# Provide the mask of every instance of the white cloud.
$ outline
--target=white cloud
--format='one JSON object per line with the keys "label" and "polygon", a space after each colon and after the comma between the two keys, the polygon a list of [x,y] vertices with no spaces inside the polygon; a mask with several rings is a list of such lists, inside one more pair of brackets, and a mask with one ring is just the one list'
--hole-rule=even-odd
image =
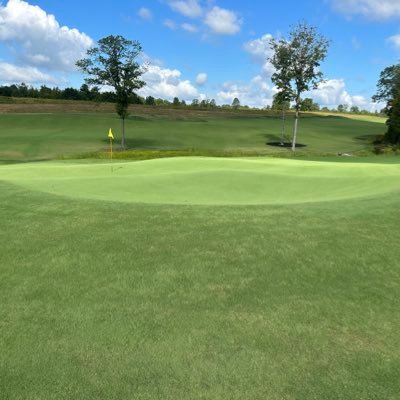
{"label": "white cloud", "polygon": [[310,93],[309,93],[302,97],[307,97],[307,95],[311,95],[315,101],[317,101],[321,106],[335,107],[340,104],[348,104],[349,106],[353,105],[352,97],[348,93],[345,88],[345,83],[343,79],[330,79],[319,84],[319,87]]}
{"label": "white cloud", "polygon": [[203,12],[203,10],[199,4],[198,0],[172,0],[168,2],[170,6],[174,11],[179,13],[187,17],[194,18],[196,18],[202,16]]}
{"label": "white cloud", "polygon": [[37,6],[33,6],[22,0],[9,0],[5,6],[0,4],[0,41],[11,46],[18,60],[28,65],[62,71],[73,71],[77,60],[85,55],[86,51],[93,43],[92,39],[85,34],[80,32],[76,29],[72,29],[65,26],[60,26],[54,16],[47,13]]}
{"label": "white cloud", "polygon": [[215,6],[207,13],[204,22],[211,30],[214,33],[222,35],[234,35],[240,31],[242,22],[236,13],[232,11]]}
{"label": "white cloud", "polygon": [[400,50],[400,34],[396,34],[398,35],[394,35],[388,38],[387,41],[392,44],[395,48],[399,48]]}
{"label": "white cloud", "polygon": [[172,30],[176,30],[177,28],[177,26],[175,22],[169,19],[165,19],[167,20],[164,20],[163,25],[168,28]]}
{"label": "white cloud", "polygon": [[330,79],[319,84],[318,88],[311,92],[307,93],[302,97],[311,97],[322,106],[326,106],[330,108],[336,108],[340,104],[347,104],[349,107],[354,106],[372,111],[382,108],[381,105],[375,104],[371,100],[360,95],[350,95],[346,89],[345,81],[342,79]]}
{"label": "white cloud", "polygon": [[[239,99],[242,105],[247,105],[251,107],[263,108],[272,104],[273,96],[277,93],[277,89],[264,75],[257,75],[249,82],[227,82],[223,84],[221,90],[217,93],[216,98],[218,104],[231,104],[235,96]],[[347,92],[345,83],[343,79],[331,79],[320,84],[318,89],[303,94],[302,98],[310,97],[322,107],[336,108],[340,104],[347,104],[349,107],[354,106],[371,111],[383,109],[384,105],[373,103],[370,99],[360,95],[352,95]]]}
{"label": "white cloud", "polygon": [[194,33],[198,32],[198,28],[195,26],[191,24],[187,23],[183,23],[181,26],[182,29],[190,33]]}
{"label": "white cloud", "polygon": [[270,45],[270,40],[273,38],[271,34],[266,34],[261,37],[249,42],[245,43],[244,47],[245,51],[251,55],[253,61],[257,63],[262,65],[262,70],[264,75],[271,77],[274,72],[274,67],[267,59],[273,55],[273,51]]}
{"label": "white cloud", "polygon": [[43,73],[35,67],[21,67],[11,64],[0,61],[0,82],[5,83],[21,83],[21,82],[33,84],[38,83],[58,83],[58,81],[53,77],[47,74]]}
{"label": "white cloud", "polygon": [[138,15],[143,19],[147,20],[151,20],[153,16],[151,10],[147,8],[143,7],[141,7],[138,12]]}
{"label": "white cloud", "polygon": [[[212,6],[213,2],[212,0],[208,0],[208,7],[202,7],[200,0],[167,0],[172,10],[189,18],[200,18],[204,25],[206,25],[212,33],[220,35],[233,35],[239,32],[241,28],[242,21],[237,14],[233,11],[216,6]],[[179,27],[184,30],[191,33],[199,32],[200,28],[190,23],[184,22]],[[163,24],[170,29],[174,30],[178,28],[177,24],[173,21],[169,20],[165,20]]]}
{"label": "white cloud", "polygon": [[198,91],[189,80],[182,80],[180,71],[176,69],[173,70],[153,65],[149,65],[147,72],[143,75],[143,79],[147,82],[147,85],[137,93],[143,96],[148,96],[150,95],[157,98],[173,99],[175,97],[189,101],[198,96]]}
{"label": "white cloud", "polygon": [[271,105],[273,96],[276,92],[276,89],[271,86],[261,75],[257,75],[248,83],[226,82],[217,94],[217,99],[218,103],[222,103],[231,104],[234,98],[237,97],[240,101],[242,105],[247,105],[251,107],[255,107],[262,108],[268,105]]}
{"label": "white cloud", "polygon": [[332,0],[333,7],[338,11],[349,17],[353,15],[361,15],[369,19],[378,20],[383,20],[392,18],[396,17],[400,17],[400,0]]}
{"label": "white cloud", "polygon": [[202,86],[206,84],[208,80],[208,75],[205,73],[199,73],[196,78],[196,83],[198,86]]}

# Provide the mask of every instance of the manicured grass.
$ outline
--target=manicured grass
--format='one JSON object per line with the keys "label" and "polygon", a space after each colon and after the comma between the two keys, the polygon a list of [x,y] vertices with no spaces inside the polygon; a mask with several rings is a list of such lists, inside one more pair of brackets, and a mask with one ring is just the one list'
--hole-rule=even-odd
{"label": "manicured grass", "polygon": [[[277,399],[396,399],[400,390],[400,338],[398,334],[400,298],[399,239],[397,211],[400,188],[389,176],[398,174],[398,165],[326,164],[288,160],[259,161],[260,165],[249,168],[245,161],[219,159],[241,183],[251,180],[265,186],[298,173],[306,192],[311,189],[305,179],[322,177],[328,181],[318,195],[327,191],[325,200],[309,198],[297,204],[294,200],[307,195],[292,181],[295,193],[288,188],[285,204],[233,205],[233,195],[242,202],[242,194],[232,188],[227,205],[174,205],[94,200],[88,193],[99,186],[114,201],[115,180],[123,179],[117,189],[133,193],[141,167],[148,164],[149,173],[170,168],[193,173],[195,161],[174,159],[128,164],[111,174],[108,164],[40,163],[0,167],[1,240],[0,267],[0,392],[5,399]],[[345,192],[350,192],[358,176],[364,187],[353,199],[337,200],[335,191],[345,183],[346,170],[349,182]],[[197,164],[217,168],[213,160],[195,159]],[[336,165],[339,173],[339,186],[330,179]],[[171,196],[175,188],[165,186],[159,195]],[[206,194],[215,202],[214,193],[207,190]]]}
{"label": "manicured grass", "polygon": [[[139,109],[136,116],[131,117],[127,122],[127,147],[134,149],[167,150],[194,149],[203,151],[206,156],[208,151],[245,152],[263,154],[271,154],[279,152],[291,153],[279,147],[269,146],[265,143],[280,141],[281,121],[279,117],[245,114],[236,114],[205,113],[203,117],[201,113],[194,114],[182,111],[171,112],[173,116],[163,115],[155,117],[150,116]],[[42,114],[0,114],[1,127],[0,138],[3,145],[0,149],[0,162],[12,162],[49,159],[62,156],[69,156],[106,149],[108,128],[112,128],[117,139],[115,145],[118,149],[120,134],[120,122],[114,114],[94,113],[90,114],[78,113],[70,113]],[[384,133],[385,127],[383,122],[354,120],[339,116],[318,116],[307,114],[301,119],[298,142],[307,146],[301,149],[301,153],[312,154],[350,152],[370,149],[373,138]],[[291,116],[287,122],[287,132],[290,137]]]}
{"label": "manicured grass", "polygon": [[286,204],[310,202],[340,200],[358,197],[374,196],[398,190],[400,178],[400,164],[347,164],[266,158],[205,158],[185,157],[136,162],[100,163],[95,164],[66,162],[38,163],[27,166],[23,164],[3,166],[1,170],[3,180],[35,190],[53,194],[77,198],[122,202],[172,204],[245,205],[250,204]]}
{"label": "manicured grass", "polygon": [[[367,150],[371,138],[385,131],[383,123],[328,116],[304,116],[298,141],[307,145],[302,152],[308,159],[195,157],[137,161],[75,160],[20,163],[101,150],[107,147],[106,134],[110,126],[118,137],[119,121],[111,114],[0,114],[1,129],[0,165],[0,400],[105,399],[257,399],[280,400],[397,399],[400,392],[400,263],[398,203],[400,196],[400,166],[396,157],[319,157],[321,153]],[[264,144],[279,137],[280,119],[261,115],[188,114],[170,112],[174,115],[141,115],[128,121],[129,146],[141,150],[170,150],[195,155],[270,154],[283,151]]]}

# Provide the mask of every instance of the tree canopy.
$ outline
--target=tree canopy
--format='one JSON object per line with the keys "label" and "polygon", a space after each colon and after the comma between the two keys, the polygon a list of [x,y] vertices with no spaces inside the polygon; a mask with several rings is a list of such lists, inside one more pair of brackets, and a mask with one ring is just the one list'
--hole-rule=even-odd
{"label": "tree canopy", "polygon": [[85,79],[86,84],[91,85],[110,86],[115,90],[116,98],[116,110],[122,121],[122,130],[121,147],[125,149],[125,119],[128,115],[128,107],[132,97],[136,90],[142,88],[145,84],[141,77],[145,70],[136,60],[143,50],[139,42],[134,40],[129,40],[119,35],[110,35],[98,41],[98,46],[91,48],[87,51],[87,57],[77,61],[76,66],[88,76]]}
{"label": "tree canopy", "polygon": [[377,85],[377,92],[373,97],[373,101],[378,102],[385,102],[386,106],[384,110],[388,117],[387,124],[388,128],[384,137],[386,142],[397,145],[400,144],[400,64],[396,64],[388,67],[383,70],[380,75],[380,78]]}
{"label": "tree canopy", "polygon": [[300,110],[303,111],[319,111],[320,109],[320,108],[319,104],[314,102],[311,98],[306,98],[301,101]]}
{"label": "tree canopy", "polygon": [[235,108],[236,108],[240,107],[241,103],[240,105],[240,100],[238,98],[234,98],[232,102],[232,107]]}
{"label": "tree canopy", "polygon": [[288,39],[271,39],[270,44],[274,54],[269,59],[275,70],[271,80],[286,99],[295,103],[296,116],[293,133],[292,146],[292,150],[295,150],[296,142],[298,120],[301,103],[301,94],[317,87],[319,83],[323,80],[323,75],[320,69],[321,63],[326,57],[330,41],[318,33],[316,28],[305,23],[300,23],[290,31]]}
{"label": "tree canopy", "polygon": [[389,103],[393,100],[400,95],[400,64],[396,64],[386,68],[381,72],[379,80],[377,86],[377,93],[373,97],[373,101],[378,102],[385,102]]}
{"label": "tree canopy", "polygon": [[281,92],[276,93],[273,97],[273,99],[271,107],[272,110],[278,110],[282,111],[289,110],[290,108],[290,101],[286,98],[285,93],[281,91]]}

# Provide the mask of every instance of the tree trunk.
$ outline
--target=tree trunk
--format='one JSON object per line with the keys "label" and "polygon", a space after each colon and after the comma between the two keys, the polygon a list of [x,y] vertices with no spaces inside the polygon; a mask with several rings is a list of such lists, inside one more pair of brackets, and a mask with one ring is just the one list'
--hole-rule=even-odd
{"label": "tree trunk", "polygon": [[299,112],[299,108],[300,107],[296,106],[296,110],[294,126],[293,132],[292,147],[292,148],[293,153],[296,149],[297,130],[298,126]]}
{"label": "tree trunk", "polygon": [[125,118],[122,117],[121,120],[122,118],[122,128],[121,145],[121,149],[124,150],[125,150],[125,122]]}
{"label": "tree trunk", "polygon": [[283,147],[284,143],[284,141],[285,137],[284,139],[285,129],[285,110],[286,109],[282,108],[282,125],[281,140],[281,144]]}

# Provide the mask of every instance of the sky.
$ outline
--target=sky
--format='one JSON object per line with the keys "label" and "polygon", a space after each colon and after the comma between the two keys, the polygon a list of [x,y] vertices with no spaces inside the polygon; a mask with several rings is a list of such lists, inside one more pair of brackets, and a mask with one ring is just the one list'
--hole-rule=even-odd
{"label": "sky", "polygon": [[293,26],[300,22],[305,22],[316,27],[320,33],[331,41],[327,57],[321,66],[325,81],[315,90],[303,96],[312,98],[322,106],[335,107],[340,103],[371,110],[380,109],[383,105],[372,103],[371,97],[375,92],[380,72],[388,66],[397,63],[400,53],[400,0],[293,0],[277,1],[255,0],[69,0],[0,0],[0,84],[23,83],[35,86],[41,85],[79,88],[84,82],[84,76],[76,70],[75,61],[85,56],[87,49],[96,45],[96,41],[109,35],[120,35],[140,42],[143,48],[142,62],[148,65],[144,78],[147,84],[138,94],[171,100],[176,96],[189,102],[195,99],[215,99],[218,104],[231,104],[236,96],[242,103],[254,107],[264,107],[270,104],[276,89],[271,81],[273,70],[268,61],[271,51],[269,44],[270,38],[285,38]]}

